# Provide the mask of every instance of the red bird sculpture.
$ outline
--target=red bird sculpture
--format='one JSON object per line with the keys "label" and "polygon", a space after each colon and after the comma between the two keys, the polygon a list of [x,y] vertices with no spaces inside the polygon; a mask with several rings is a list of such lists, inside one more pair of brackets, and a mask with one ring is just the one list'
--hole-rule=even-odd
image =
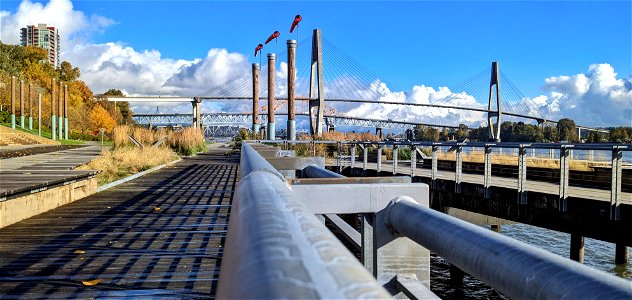
{"label": "red bird sculpture", "polygon": [[298,26],[299,22],[302,20],[302,16],[300,15],[296,15],[293,22],[292,23],[290,31],[291,34],[293,32],[296,26]]}
{"label": "red bird sculpture", "polygon": [[269,36],[265,43],[266,44],[267,44],[274,39],[278,38],[280,35],[279,31],[275,31],[272,35]]}
{"label": "red bird sculpture", "polygon": [[256,48],[255,47],[255,52],[254,56],[256,57],[259,51],[262,50],[263,46],[263,44],[258,44]]}

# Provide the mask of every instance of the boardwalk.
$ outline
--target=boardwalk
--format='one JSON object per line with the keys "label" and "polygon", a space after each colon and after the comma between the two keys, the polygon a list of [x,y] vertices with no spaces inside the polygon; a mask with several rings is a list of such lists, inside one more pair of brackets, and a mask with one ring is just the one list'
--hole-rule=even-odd
{"label": "boardwalk", "polygon": [[237,177],[237,157],[228,159],[220,152],[212,152],[189,159],[101,193],[83,199],[0,230],[0,298],[76,298],[145,296],[153,298],[164,297],[210,298],[214,296],[223,251],[222,246],[226,233],[231,200]]}
{"label": "boardwalk", "polygon": [[[569,196],[609,202],[610,200],[610,190],[598,189],[575,186],[569,186]],[[539,192],[554,195],[558,195],[560,186],[556,183],[545,182],[532,180],[525,181],[525,190],[530,191]],[[496,176],[491,176],[491,186],[510,188],[516,188],[518,179],[516,174],[516,178],[511,178]],[[475,184],[483,184],[483,175],[463,173],[461,181]],[[454,181],[455,177],[455,172],[451,171],[437,170],[437,179],[451,180]],[[399,163],[395,173],[402,175],[407,175],[411,174],[411,169],[410,164]],[[431,169],[416,168],[414,175],[427,178],[431,178]],[[620,200],[622,204],[632,205],[632,193],[622,192]],[[382,163],[381,170],[382,174],[392,174],[393,168],[392,162]],[[369,162],[366,169],[373,170],[377,170],[377,164]],[[362,169],[363,165],[362,161],[356,161],[354,167]],[[335,166],[335,161],[329,161],[327,165]],[[348,162],[342,166],[350,166]]]}

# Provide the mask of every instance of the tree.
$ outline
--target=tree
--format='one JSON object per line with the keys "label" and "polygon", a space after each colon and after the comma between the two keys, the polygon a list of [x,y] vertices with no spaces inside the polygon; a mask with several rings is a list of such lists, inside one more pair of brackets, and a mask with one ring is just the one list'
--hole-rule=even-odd
{"label": "tree", "polygon": [[106,133],[110,133],[116,125],[116,122],[107,111],[100,105],[95,105],[92,109],[90,113],[90,129],[95,133],[99,132],[100,128],[105,128]]}
{"label": "tree", "polygon": [[73,68],[71,64],[67,61],[63,61],[60,66],[59,72],[60,74],[60,80],[64,81],[65,82],[71,82],[77,80],[80,76],[80,71],[78,67]]}
{"label": "tree", "polygon": [[103,94],[105,95],[114,96],[118,96],[125,97],[125,96],[121,90],[115,89],[110,89]]}
{"label": "tree", "polygon": [[558,131],[556,127],[549,126],[545,126],[543,130],[543,133],[544,141],[549,142],[558,142],[559,140],[559,136]]}
{"label": "tree", "polygon": [[558,129],[559,135],[560,140],[564,141],[573,142],[578,142],[579,140],[576,130],[576,126],[575,122],[571,119],[565,118],[558,120],[557,129]]}
{"label": "tree", "polygon": [[632,127],[626,127],[620,126],[622,127],[618,127],[611,129],[609,135],[609,139],[611,142],[628,143],[632,142]]}

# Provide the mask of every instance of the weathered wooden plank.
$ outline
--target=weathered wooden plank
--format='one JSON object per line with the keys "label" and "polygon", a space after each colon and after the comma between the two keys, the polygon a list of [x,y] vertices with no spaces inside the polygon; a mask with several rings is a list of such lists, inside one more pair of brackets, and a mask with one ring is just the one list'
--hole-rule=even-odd
{"label": "weathered wooden plank", "polygon": [[[0,230],[0,297],[49,298],[129,297],[172,298],[213,298],[219,274],[223,243],[226,234],[231,200],[237,176],[237,158],[226,159],[221,152],[200,155],[101,193],[96,194]],[[99,283],[93,286],[85,286],[82,281],[100,279]]]}

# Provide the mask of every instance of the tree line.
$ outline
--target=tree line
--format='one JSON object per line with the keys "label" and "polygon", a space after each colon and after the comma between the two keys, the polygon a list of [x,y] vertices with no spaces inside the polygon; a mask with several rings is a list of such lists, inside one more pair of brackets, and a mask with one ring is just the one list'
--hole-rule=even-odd
{"label": "tree line", "polygon": [[[105,101],[104,97],[96,96],[90,88],[80,79],[81,73],[79,68],[66,61],[61,62],[59,69],[55,69],[48,62],[46,49],[28,46],[10,45],[0,42],[0,123],[7,123],[10,109],[11,95],[11,80],[14,75],[18,81],[25,81],[25,92],[28,93],[28,83],[32,84],[34,88],[42,93],[42,128],[47,131],[50,123],[51,107],[51,82],[53,78],[58,82],[62,82],[68,86],[68,104],[69,134],[72,139],[89,139],[89,135],[96,135],[100,128],[106,128],[107,133],[111,131],[116,124],[132,124],[132,113],[127,102],[114,103]],[[124,96],[119,90],[111,89],[104,94]],[[35,100],[33,116],[36,116],[37,104]],[[34,90],[30,96],[36,99],[37,94]],[[16,92],[19,98],[20,89],[18,85]],[[18,107],[16,113],[21,112]],[[18,100],[15,105],[20,105]]]}
{"label": "tree line", "polygon": [[[580,142],[593,143],[604,143],[608,142],[623,143],[632,143],[632,127],[628,126],[609,128],[607,133],[591,131],[586,135],[578,136],[578,131],[575,122],[571,119],[565,118],[559,120],[555,126],[547,125],[543,126],[518,122],[506,121],[501,124],[500,137],[502,142],[565,142],[576,143]],[[483,126],[476,128],[471,128],[461,123],[457,128],[450,129],[446,128],[440,130],[436,128],[420,125],[416,126],[412,132],[415,140],[432,141],[465,140],[482,142],[488,140],[488,126]]]}

